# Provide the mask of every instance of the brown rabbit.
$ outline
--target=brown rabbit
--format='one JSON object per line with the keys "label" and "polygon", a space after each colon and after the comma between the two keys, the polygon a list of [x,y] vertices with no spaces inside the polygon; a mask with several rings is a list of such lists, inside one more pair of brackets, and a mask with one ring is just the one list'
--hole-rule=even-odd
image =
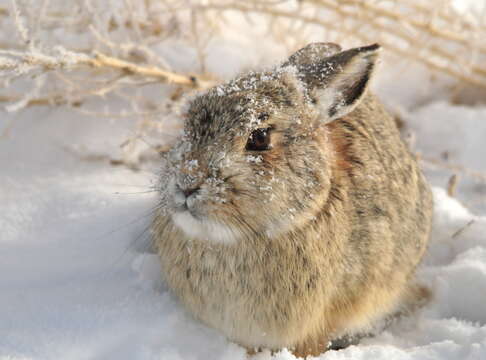
{"label": "brown rabbit", "polygon": [[367,88],[380,48],[377,44],[343,51],[335,44],[315,43],[301,49],[281,65],[270,71],[254,72],[212,89],[191,101],[185,122],[185,132],[181,142],[168,153],[160,186],[162,207],[153,221],[153,234],[167,284],[185,306],[198,319],[223,333],[231,340],[248,348],[291,349],[298,355],[317,354],[325,350],[331,340],[367,331],[379,320],[419,302],[426,292],[414,283],[414,271],[426,249],[431,225],[432,201],[430,190],[414,159],[400,139],[394,121]]}

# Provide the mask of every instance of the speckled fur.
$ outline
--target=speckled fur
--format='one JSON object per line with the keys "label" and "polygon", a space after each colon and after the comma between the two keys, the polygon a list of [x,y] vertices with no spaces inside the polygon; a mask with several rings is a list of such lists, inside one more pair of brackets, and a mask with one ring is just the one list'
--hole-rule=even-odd
{"label": "speckled fur", "polygon": [[[191,313],[202,322],[219,330],[231,340],[248,348],[294,348],[298,355],[316,354],[325,349],[328,342],[340,336],[367,330],[373,323],[419,299],[413,274],[425,251],[431,226],[432,202],[430,190],[414,159],[400,139],[395,123],[372,94],[364,90],[347,114],[331,121],[319,106],[319,90],[333,85],[334,79],[346,72],[352,61],[367,61],[363,71],[365,87],[373,70],[377,49],[360,48],[340,53],[337,49],[321,44],[312,44],[272,71],[249,74],[201,95],[192,102],[186,120],[186,135],[168,157],[165,182],[160,185],[165,204],[153,221],[153,233],[167,284]],[[201,189],[193,208],[195,215],[227,225],[235,234],[235,240],[227,243],[188,235],[171,220],[176,207],[173,203],[171,185],[174,181],[188,187],[196,185]],[[245,145],[251,130],[272,126],[272,149],[259,153],[245,151]]]}

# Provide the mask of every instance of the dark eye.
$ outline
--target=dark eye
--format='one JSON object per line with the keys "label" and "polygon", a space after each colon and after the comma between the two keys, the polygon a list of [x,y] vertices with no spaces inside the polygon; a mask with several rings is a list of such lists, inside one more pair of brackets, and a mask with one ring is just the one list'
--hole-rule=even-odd
{"label": "dark eye", "polygon": [[270,128],[261,128],[253,131],[250,135],[246,145],[246,150],[255,151],[263,151],[271,149],[270,138]]}

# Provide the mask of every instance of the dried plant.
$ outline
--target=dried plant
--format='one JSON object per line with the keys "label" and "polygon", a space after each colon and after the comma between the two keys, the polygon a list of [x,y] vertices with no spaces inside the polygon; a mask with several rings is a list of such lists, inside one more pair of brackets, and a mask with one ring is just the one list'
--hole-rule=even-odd
{"label": "dried plant", "polygon": [[[216,0],[196,7],[201,10],[221,12],[235,11],[247,14],[260,14],[272,19],[288,19],[293,27],[312,26],[326,30],[326,41],[346,42],[351,45],[378,42],[392,54],[425,64],[429,68],[470,84],[486,88],[486,68],[485,64],[486,52],[486,10],[474,17],[469,14],[461,14],[453,5],[453,1],[435,0],[306,0],[293,2],[260,0],[240,1],[231,0],[227,1]],[[284,32],[285,36],[294,36],[295,32]]]}
{"label": "dried plant", "polygon": [[[214,39],[223,38],[228,29],[236,31],[259,24],[265,27],[269,42],[281,44],[290,52],[314,40],[334,41],[349,46],[380,41],[389,54],[424,64],[431,70],[454,79],[460,84],[469,84],[486,89],[486,24],[483,17],[460,13],[451,0],[246,0],[114,0],[106,1],[84,0],[11,0],[8,4],[0,5],[0,90],[0,102],[7,111],[17,111],[33,105],[66,106],[83,114],[110,118],[129,117],[135,120],[137,134],[164,130],[163,119],[177,111],[182,94],[209,87],[218,81],[218,74],[208,74],[206,60],[209,45]],[[118,104],[107,110],[103,103]]]}
{"label": "dried plant", "polygon": [[[189,88],[200,89],[212,84],[196,74],[179,74],[171,70],[170,65],[152,48],[170,37],[184,37],[188,34],[179,34],[179,20],[175,15],[169,16],[165,15],[153,17],[151,1],[136,3],[128,0],[120,3],[121,7],[113,6],[114,2],[99,4],[89,1],[73,0],[68,5],[60,1],[32,1],[27,4],[19,1],[13,0],[9,8],[0,8],[0,17],[5,17],[3,26],[15,29],[17,36],[17,41],[4,37],[0,43],[0,74],[4,88],[9,90],[0,95],[0,101],[11,103],[5,108],[9,111],[16,111],[28,105],[48,104],[52,105],[67,104],[78,107],[90,97],[104,96],[126,88],[138,88],[151,83],[173,84]],[[24,78],[32,85],[30,90],[15,94],[9,85]],[[168,6],[169,2],[157,1],[158,7]],[[62,37],[57,35],[60,31],[64,33]],[[40,93],[46,94],[42,97],[36,96]],[[55,88],[46,92],[46,88]],[[177,14],[182,18],[185,14]]]}
{"label": "dried plant", "polygon": [[[204,38],[200,35],[202,24],[198,23],[191,12],[191,8],[180,10],[185,1],[162,0],[115,0],[103,2],[88,0],[11,0],[8,6],[0,5],[0,74],[0,103],[7,112],[15,112],[31,106],[42,105],[54,107],[64,106],[85,115],[111,119],[124,118],[134,118],[133,138],[127,140],[122,146],[128,150],[139,136],[152,132],[168,132],[163,120],[177,112],[182,93],[203,89],[213,84],[214,80],[205,73],[204,66],[193,66],[185,72],[178,71],[178,58],[170,55],[165,56],[163,51],[176,41],[179,47],[191,50],[196,49],[197,54],[196,65],[204,64]],[[10,126],[3,126],[5,136]],[[205,23],[206,29],[212,25]]]}
{"label": "dried plant", "polygon": [[[153,0],[137,1],[133,0],[98,2],[87,0],[72,0],[68,2],[57,0],[28,1],[12,0],[9,7],[0,7],[0,16],[3,28],[15,29],[18,38],[13,39],[5,34],[0,42],[0,76],[5,89],[14,81],[26,75],[35,76],[30,91],[14,94],[10,91],[0,94],[0,101],[9,103],[7,110],[14,111],[28,105],[49,104],[68,104],[78,106],[92,96],[104,96],[124,88],[140,87],[149,83],[173,84],[196,89],[204,88],[214,83],[205,79],[205,46],[217,27],[231,27],[231,20],[225,20],[224,13],[230,11],[243,14],[250,25],[252,15],[259,15],[262,22],[268,24],[269,34],[276,40],[285,43],[291,51],[309,41],[309,33],[317,28],[324,32],[326,40],[355,45],[361,43],[379,42],[391,53],[423,63],[433,69],[465,82],[486,88],[486,68],[483,64],[486,54],[486,26],[480,17],[463,16],[451,5],[453,1],[435,0],[409,0],[403,1],[379,0],[313,0],[291,1],[259,0],[242,1],[234,0],[187,1]],[[173,39],[181,40],[197,54],[198,64],[194,66],[192,75],[176,73],[158,50]],[[35,96],[47,87],[56,88],[41,97]],[[81,87],[75,76],[84,76],[86,83]],[[61,31],[69,36],[56,35]]]}

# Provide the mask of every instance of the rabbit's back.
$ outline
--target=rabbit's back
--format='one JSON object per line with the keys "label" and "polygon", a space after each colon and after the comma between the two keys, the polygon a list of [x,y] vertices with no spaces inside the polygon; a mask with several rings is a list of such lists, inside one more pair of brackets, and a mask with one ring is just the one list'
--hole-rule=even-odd
{"label": "rabbit's back", "polygon": [[[401,140],[394,120],[372,94],[368,94],[359,106],[347,116],[327,125],[331,142],[335,145],[337,170],[343,175],[338,178],[344,182],[340,189],[346,188],[352,208],[352,233],[350,238],[355,246],[355,254],[360,254],[361,261],[371,263],[367,268],[378,270],[375,263],[389,261],[390,270],[413,269],[420,260],[426,248],[431,226],[432,208],[432,198],[430,189],[415,159]],[[380,232],[384,238],[380,242]]]}

